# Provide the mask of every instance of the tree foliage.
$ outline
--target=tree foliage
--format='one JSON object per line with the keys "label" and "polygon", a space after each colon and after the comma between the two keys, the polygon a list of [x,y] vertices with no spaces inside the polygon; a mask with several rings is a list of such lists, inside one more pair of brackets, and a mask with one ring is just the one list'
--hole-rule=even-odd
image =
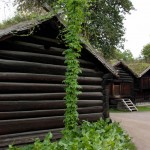
{"label": "tree foliage", "polygon": [[[84,35],[97,49],[102,51],[105,58],[110,58],[116,48],[116,46],[120,46],[121,47],[124,40],[123,36],[125,31],[123,24],[123,20],[125,19],[125,14],[130,12],[133,8],[133,6],[130,0],[86,0],[86,2],[90,1],[90,6],[88,11],[91,15],[90,16],[86,16],[86,21],[83,26]],[[41,10],[41,5],[45,2],[46,2],[51,5],[54,4],[53,6],[57,4],[55,3],[59,1],[59,0],[32,0],[15,0],[18,5],[18,9],[23,11],[27,10],[30,11],[34,11],[34,9],[40,8]],[[65,8],[65,0],[63,5],[63,3],[61,3],[64,8]]]}
{"label": "tree foliage", "polygon": [[113,55],[112,54],[111,59],[124,60],[122,61],[128,62],[132,62],[134,60],[133,55],[130,50],[125,50],[122,52],[121,50],[117,49],[115,49]]}
{"label": "tree foliage", "polygon": [[123,60],[127,62],[130,62],[134,60],[133,55],[130,50],[125,50],[122,54],[123,56]]}
{"label": "tree foliage", "polygon": [[122,1],[114,0],[97,0],[93,2],[91,8],[91,16],[90,21],[88,24],[88,28],[90,32],[89,37],[90,41],[96,48],[101,50],[103,53],[105,58],[110,58],[116,48],[116,46],[122,46],[122,42],[124,41],[123,37],[125,30],[123,25],[123,21],[125,18],[125,14],[131,12],[129,11],[133,9],[133,6],[130,0],[120,0]]}
{"label": "tree foliage", "polygon": [[150,60],[150,43],[146,45],[145,45],[142,50],[142,52],[141,52],[146,62],[149,62]]}

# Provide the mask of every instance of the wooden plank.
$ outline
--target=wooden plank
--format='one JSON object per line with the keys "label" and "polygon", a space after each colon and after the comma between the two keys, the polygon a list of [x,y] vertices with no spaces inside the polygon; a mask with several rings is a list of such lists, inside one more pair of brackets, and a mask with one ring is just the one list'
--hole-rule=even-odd
{"label": "wooden plank", "polygon": [[38,110],[22,111],[18,111],[4,112],[0,112],[0,119],[3,120],[16,119],[20,119],[25,118],[23,119],[28,118],[36,118],[43,117],[58,116],[63,116],[65,111],[65,109],[53,109],[51,110]]}
{"label": "wooden plank", "polygon": [[[0,101],[13,101],[18,100],[16,101],[25,100],[29,100],[27,101],[34,100],[42,100],[40,99],[45,100],[49,99],[58,100],[63,99],[65,95],[65,93],[40,93],[42,94],[34,93],[27,94],[29,93],[25,94],[0,94]],[[95,100],[93,99],[97,100],[101,99],[103,96],[102,92],[84,92],[77,97],[81,100]]]}
{"label": "wooden plank", "polygon": [[[15,144],[16,145],[30,144],[34,142],[37,137],[41,139],[41,140],[44,139],[45,135],[49,132],[52,132],[54,136],[53,137],[54,141],[55,139],[59,139],[61,136],[61,130],[63,130],[63,128],[59,128],[55,129],[41,130],[36,131],[24,132],[20,133],[8,134],[4,135],[0,135],[0,146],[1,150],[2,148],[6,149],[7,146],[11,143]],[[97,121],[101,116],[102,118],[102,114],[96,114],[98,115],[94,114],[95,115],[91,114],[93,115],[89,115],[88,114],[89,120],[91,119],[95,119],[94,121]],[[91,120],[92,121],[94,120]]]}
{"label": "wooden plank", "polygon": [[48,93],[55,92],[66,92],[64,91],[65,85],[63,84],[48,84],[44,83],[46,84],[39,83],[41,84],[37,83],[15,83],[5,82],[1,82],[0,85],[0,93],[45,93],[50,92]]}
{"label": "wooden plank", "polygon": [[[21,83],[5,82],[1,82],[0,85],[0,93],[43,93],[50,92],[48,93],[53,92],[65,92],[65,85],[63,84],[48,84],[44,83],[46,84],[39,83],[41,84],[37,83]],[[103,90],[102,86],[94,85],[82,85],[80,90],[84,92],[99,92]]]}
{"label": "wooden plank", "polygon": [[[30,73],[49,74],[64,75],[66,71],[66,66],[54,65],[50,64],[46,64],[30,62],[22,61],[6,60],[0,59],[0,67],[2,72],[4,71],[11,72],[15,72]],[[97,77],[101,76],[101,72],[98,72],[92,69],[89,69],[81,68],[82,72],[81,76],[85,76],[89,77],[90,76]]]}
{"label": "wooden plank", "polygon": [[125,72],[126,73],[119,72],[119,75],[124,76],[132,76],[130,75],[129,74]]}
{"label": "wooden plank", "polygon": [[50,44],[48,45],[55,44],[57,46],[61,44],[62,44],[59,40],[45,37],[34,35],[32,35],[27,38],[32,42],[33,40],[33,43],[43,44],[41,45],[46,44]]}
{"label": "wooden plank", "polygon": [[[0,112],[0,119],[3,120],[14,119],[29,118],[47,117],[54,116],[63,116],[65,112],[65,109],[52,109],[48,110],[38,110],[22,111],[23,110],[19,111],[4,112]],[[103,108],[103,106],[99,106],[103,104],[102,103],[99,105],[98,103],[98,106],[86,107],[78,108],[78,113],[80,114],[93,113],[97,113],[102,112]]]}
{"label": "wooden plank", "polygon": [[0,50],[0,57],[2,58],[14,60],[19,60],[33,62],[45,63],[52,64],[56,64],[60,65],[60,64],[64,65],[65,58],[63,56],[59,56],[51,55],[43,54],[28,52],[17,51],[5,50]]}
{"label": "wooden plank", "polygon": [[61,48],[51,47],[49,49],[45,49],[44,46],[45,45],[36,44],[32,43],[28,43],[28,44],[25,42],[15,41],[11,42],[13,41],[7,41],[3,44],[5,45],[4,48],[1,48],[5,50],[6,49],[13,51],[19,51],[26,52],[30,52],[42,54],[48,54],[53,55],[62,56],[62,54],[64,50],[64,49]]}
{"label": "wooden plank", "polygon": [[[42,74],[26,73],[22,73],[6,72],[0,72],[0,82],[6,82],[4,81],[11,82],[21,82],[36,83],[62,83],[62,82],[65,78],[65,76],[63,75],[56,75]],[[94,82],[94,80],[92,81],[90,82]],[[96,79],[94,78],[96,81],[97,77]],[[98,79],[97,82],[99,81]]]}
{"label": "wooden plank", "polygon": [[[24,119],[6,120],[0,122],[0,135],[10,134],[22,132],[34,131],[39,130],[43,130],[55,128],[60,128],[64,126],[63,119],[64,121],[64,117],[62,116],[56,116],[54,117],[46,117],[36,118]],[[79,115],[79,119],[80,119],[79,123],[81,123],[81,120],[96,121],[101,117],[102,117],[102,113],[92,113],[88,114],[83,114]]]}
{"label": "wooden plank", "polygon": [[[6,48],[7,46],[11,48],[12,47],[13,48],[17,48],[18,50],[18,48],[23,50],[26,49],[35,49],[33,50],[40,49],[44,49],[44,45],[37,44],[24,42],[20,41],[12,41],[8,40],[5,42]],[[19,51],[21,51],[20,49]]]}
{"label": "wooden plank", "polygon": [[54,117],[45,117],[37,118],[23,119],[7,120],[1,121],[0,124],[0,135],[10,134],[14,133],[27,132],[31,131],[42,130],[54,128],[60,128],[64,126],[63,121],[64,117],[62,116],[56,116]]}
{"label": "wooden plank", "polygon": [[65,47],[65,44],[63,43],[61,43],[61,41],[54,38],[45,37],[36,35],[30,35],[32,36],[28,36],[28,38],[24,37],[20,38],[21,39],[16,38],[15,41],[20,42],[18,43],[23,42],[26,44],[24,45],[28,45],[30,43],[43,45],[47,48],[48,47],[54,46],[55,47]]}
{"label": "wooden plank", "polygon": [[53,134],[53,138],[51,139],[55,140],[59,139],[62,135],[61,134],[61,130],[62,132],[63,128],[57,128],[59,129],[54,129],[44,130],[36,131],[26,132],[20,133],[10,134],[4,135],[0,135],[0,148],[1,150],[3,146],[4,150],[6,150],[7,147],[8,149],[8,145],[12,143],[15,145],[19,145],[30,144],[34,142],[36,138],[38,138],[42,140],[44,139],[46,135],[50,132]]}
{"label": "wooden plank", "polygon": [[[0,101],[0,112],[17,111],[25,111],[40,110],[57,109],[64,109],[65,107],[65,101],[63,100],[39,100],[37,101]],[[78,100],[78,104],[77,102],[79,108],[82,107],[88,107],[97,106],[101,106],[103,105],[103,101],[101,100]]]}
{"label": "wooden plank", "polygon": [[[60,65],[64,65],[65,58],[63,57],[65,56],[58,56],[52,55],[42,54],[29,52],[25,52],[19,51],[21,52],[16,51],[6,50],[0,50],[0,58],[14,60],[27,61],[32,62],[36,62],[50,64]],[[79,58],[80,64],[81,66],[87,68],[94,68],[94,64],[88,61],[87,61],[80,59]]]}
{"label": "wooden plank", "polygon": [[[55,84],[59,83],[63,83],[62,82],[65,78],[65,76],[61,75],[57,75],[41,74],[25,73],[21,73],[5,72],[0,72],[0,82],[6,82],[4,81],[10,82],[8,81],[13,82],[28,82],[37,83],[35,82],[42,83],[57,83]],[[102,81],[102,78],[98,77],[79,77],[78,80],[79,84],[94,85],[100,85]]]}

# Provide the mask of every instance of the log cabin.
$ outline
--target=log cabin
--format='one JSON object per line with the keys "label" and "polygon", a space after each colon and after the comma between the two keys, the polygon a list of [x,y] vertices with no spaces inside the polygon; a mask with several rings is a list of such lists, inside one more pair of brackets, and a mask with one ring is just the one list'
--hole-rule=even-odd
{"label": "log cabin", "polygon": [[139,91],[136,96],[136,100],[137,104],[139,102],[150,102],[150,66],[148,67],[140,74],[139,74],[138,78],[139,82]]}
{"label": "log cabin", "polygon": [[[50,131],[52,132],[54,136],[53,140],[58,140],[61,136],[60,131],[64,128],[63,118],[64,120],[65,104],[64,99],[65,93],[64,89],[65,85],[61,82],[65,79],[65,75],[66,67],[64,63],[65,57],[64,59],[63,51],[67,48],[60,36],[60,29],[65,28],[57,16],[54,16],[46,20],[39,20],[22,22],[3,30],[0,30],[0,149],[5,149],[9,144],[22,145],[34,142],[36,137],[43,139],[45,135]],[[79,59],[82,72],[79,77],[78,81],[82,88],[82,92],[78,98],[79,125],[83,119],[92,122],[97,121],[100,117],[105,118],[109,117],[108,108],[109,103],[108,92],[108,82],[111,76],[117,76],[116,70],[103,59],[100,55],[90,44],[86,43],[81,39],[82,47],[81,57]]]}
{"label": "log cabin", "polygon": [[134,102],[135,100],[135,96],[137,89],[138,91],[137,76],[138,78],[137,74],[132,71],[124,62],[120,61],[117,62],[117,63],[112,66],[117,70],[119,78],[118,76],[116,79],[116,77],[113,79],[111,84],[110,85],[110,105],[114,107],[116,107],[118,103],[119,101],[120,103],[120,100],[125,98],[130,99]]}

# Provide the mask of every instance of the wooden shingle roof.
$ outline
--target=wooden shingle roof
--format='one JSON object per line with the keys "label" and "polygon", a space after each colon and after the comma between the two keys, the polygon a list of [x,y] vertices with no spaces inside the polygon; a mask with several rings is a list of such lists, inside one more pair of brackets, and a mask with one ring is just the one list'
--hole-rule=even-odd
{"label": "wooden shingle roof", "polygon": [[[0,30],[0,41],[2,41],[11,37],[16,36],[14,35],[19,34],[24,31],[33,29],[34,27],[39,25],[53,18],[53,17],[57,17],[58,21],[64,26],[64,24],[62,24],[62,19],[61,21],[59,17],[55,15],[55,16],[53,15],[50,19],[42,20],[33,20],[29,21],[21,22],[17,24],[2,30]],[[83,44],[83,45],[87,51],[91,53],[91,55],[93,55],[99,62],[105,66],[105,68],[115,76],[118,76],[118,74],[116,70],[115,70],[113,66],[112,66],[107,62],[106,61],[100,54],[99,52],[90,45],[90,43],[88,43],[83,39],[85,38],[80,38],[80,39]]]}

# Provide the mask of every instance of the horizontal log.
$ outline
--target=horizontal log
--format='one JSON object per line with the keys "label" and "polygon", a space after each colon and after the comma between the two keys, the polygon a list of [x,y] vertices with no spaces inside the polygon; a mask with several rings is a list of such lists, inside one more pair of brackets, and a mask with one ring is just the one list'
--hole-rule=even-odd
{"label": "horizontal log", "polygon": [[[65,78],[65,76],[61,75],[55,75],[41,74],[25,73],[21,73],[5,72],[0,72],[0,82],[6,82],[4,81],[10,82],[8,81],[13,82],[28,82],[37,83],[35,82],[42,83],[53,83],[57,84],[58,83],[62,83],[62,82]],[[102,81],[102,78],[98,77],[79,77],[78,80],[79,84],[90,85],[100,85]]]}
{"label": "horizontal log", "polygon": [[[0,85],[0,93],[43,93],[50,92],[48,93],[53,92],[65,92],[65,85],[63,84],[47,84],[39,83],[41,84],[37,83],[19,83],[1,82]],[[94,85],[82,85],[80,90],[84,92],[99,92],[103,90],[102,86]]]}
{"label": "horizontal log", "polygon": [[64,50],[63,48],[51,47],[47,49],[44,48],[44,45],[42,45],[31,43],[26,44],[26,42],[15,41],[11,42],[13,41],[8,41],[3,44],[5,44],[4,48],[0,48],[3,49],[7,49],[12,51],[16,51],[29,52],[37,53],[42,54],[48,54],[53,55],[62,56],[62,54]]}
{"label": "horizontal log", "polygon": [[[0,101],[0,112],[17,111],[23,111],[40,110],[57,109],[64,109],[66,108],[65,103],[65,101],[63,100],[39,100],[41,101],[37,100],[39,101]],[[78,104],[77,102],[79,108],[82,107],[88,107],[97,106],[101,106],[103,105],[103,101],[101,100],[78,100]]]}
{"label": "horizontal log", "polygon": [[123,74],[119,74],[120,77],[131,78],[132,78],[132,76]]}
{"label": "horizontal log", "polygon": [[44,139],[46,135],[50,132],[54,135],[53,136],[52,140],[56,140],[61,138],[62,135],[61,132],[63,129],[64,128],[60,128],[56,129],[51,129],[47,130],[35,131],[20,133],[9,134],[5,135],[0,135],[0,148],[3,150],[2,147],[6,147],[3,149],[6,150],[7,147],[8,149],[8,145],[12,143],[14,144],[12,145],[18,145],[31,144],[36,140],[34,139],[38,138],[42,140]]}
{"label": "horizontal log", "polygon": [[61,84],[45,84],[39,83],[41,84],[37,83],[15,83],[1,82],[0,85],[0,93],[13,93],[11,94],[16,93],[45,93],[50,92],[48,93],[53,92],[65,92],[64,87],[65,89],[65,85]]}
{"label": "horizontal log", "polygon": [[115,67],[115,69],[119,72],[126,73],[126,71],[125,70],[121,68]]}
{"label": "horizontal log", "polygon": [[19,39],[18,38],[14,39],[15,41],[13,42],[21,43],[19,42],[23,42],[23,44],[28,46],[30,43],[41,45],[44,45],[45,48],[54,47],[52,46],[56,47],[60,48],[58,47],[62,48],[61,47],[65,48],[65,44],[61,42],[61,41],[54,38],[44,37],[42,36],[33,35],[29,36],[27,37],[29,38],[23,37]]}
{"label": "horizontal log", "polygon": [[79,76],[78,81],[81,86],[82,84],[87,85],[101,85],[101,84],[103,80],[101,77],[80,77]]}
{"label": "horizontal log", "polygon": [[[52,109],[50,110],[40,110],[24,111],[18,111],[4,112],[0,112],[0,120],[16,119],[27,118],[34,118],[43,117],[58,116],[63,116],[65,112],[65,109]],[[98,113],[103,111],[103,106],[99,106],[102,105],[102,104],[99,105],[98,103],[98,106],[86,107],[78,108],[78,113],[81,114],[94,113]]]}
{"label": "horizontal log", "polygon": [[4,48],[1,49],[7,49],[12,51],[16,51],[29,52],[37,53],[42,54],[48,54],[53,55],[62,56],[62,54],[64,50],[65,49],[54,47],[50,47],[49,49],[45,49],[44,46],[45,45],[42,45],[31,43],[26,44],[26,42],[15,41],[11,42],[13,41],[8,41],[4,43],[6,44],[5,45]]}
{"label": "horizontal log", "polygon": [[129,74],[127,71],[123,70],[118,70],[117,68],[118,73],[123,74]]}
{"label": "horizontal log", "polygon": [[132,77],[127,75],[120,75],[119,73],[119,77],[122,78],[131,78],[132,80]]}
{"label": "horizontal log", "polygon": [[17,133],[4,135],[0,135],[0,149],[4,150],[2,149],[6,150],[7,147],[8,149],[8,145],[12,143],[14,144],[12,145],[21,145],[21,146],[25,144],[30,144],[34,142],[36,138],[38,138],[42,140],[44,139],[46,135],[50,132],[54,135],[53,136],[52,140],[55,140],[60,139],[61,135],[62,137],[61,132],[63,129],[63,128],[60,128],[56,129],[51,129],[47,130],[33,131],[29,132]]}
{"label": "horizontal log", "polygon": [[8,59],[8,58],[12,60],[19,60],[33,62],[47,63],[52,64],[63,64],[64,66],[64,62],[65,58],[63,56],[59,56],[44,54],[35,53],[31,52],[13,51],[9,50],[8,50],[0,50],[0,57],[3,58]]}
{"label": "horizontal log", "polygon": [[36,44],[47,45],[51,46],[55,46],[60,47],[62,45],[63,45],[59,40],[46,37],[39,36],[35,35],[32,35],[27,38],[22,39],[25,40],[26,40],[27,43],[28,41],[31,42],[35,43]]}
{"label": "horizontal log", "polygon": [[[34,100],[42,100],[40,99],[45,100],[49,99],[54,100],[59,100],[64,98],[65,94],[66,93],[43,93],[39,94],[35,93],[32,93],[28,94],[0,94],[0,101],[13,101],[18,100],[16,101],[25,100],[29,100],[27,101]],[[98,100],[103,98],[103,94],[100,92],[84,92],[77,97],[81,100],[88,100],[86,99],[91,100]]]}
{"label": "horizontal log", "polygon": [[[66,71],[66,67],[64,66],[48,64],[37,63],[31,62],[22,61],[6,60],[0,59],[0,65],[1,71],[14,72],[30,73],[49,74],[64,75]],[[89,69],[81,68],[82,72],[81,76],[85,76],[89,77],[89,76],[93,77],[97,76],[97,77],[101,76],[101,73],[96,71],[92,69]]]}
{"label": "horizontal log", "polygon": [[132,81],[133,83],[133,79],[127,78],[120,78],[120,80],[124,80],[122,81],[127,82]]}
{"label": "horizontal log", "polygon": [[120,78],[131,79],[133,80],[133,78],[129,76],[120,76]]}
{"label": "horizontal log", "polygon": [[125,73],[119,72],[118,74],[122,76],[129,76],[130,78],[131,75],[127,73]]}
{"label": "horizontal log", "polygon": [[[0,50],[0,58],[14,60],[27,61],[32,62],[36,62],[50,64],[60,65],[64,65],[65,58],[63,57],[65,56],[58,56],[52,55],[42,54],[29,52],[25,52],[19,51],[21,52],[16,51],[6,50]],[[88,61],[87,61],[80,59],[79,59],[81,67],[90,68],[94,68],[94,64]]]}
{"label": "horizontal log", "polygon": [[55,128],[60,128],[64,126],[63,121],[64,117],[62,116],[56,116],[54,117],[44,117],[38,118],[22,119],[11,120],[1,121],[0,124],[0,135],[10,134],[24,132],[34,131],[39,130],[43,130]]}
{"label": "horizontal log", "polygon": [[117,79],[113,80],[114,83],[132,83],[134,81],[132,80],[127,80],[123,81],[120,77],[119,79],[115,80]]}
{"label": "horizontal log", "polygon": [[[39,130],[43,130],[56,128],[60,128],[64,126],[63,119],[64,121],[64,116],[57,116],[53,117],[46,117],[36,118],[24,119],[6,120],[0,122],[0,135],[10,134],[22,132],[26,132]],[[95,113],[91,114],[83,114],[79,115],[80,122],[81,124],[81,120],[96,121],[101,117],[102,117],[102,113]]]}

